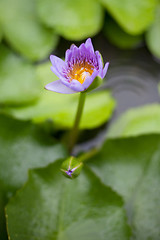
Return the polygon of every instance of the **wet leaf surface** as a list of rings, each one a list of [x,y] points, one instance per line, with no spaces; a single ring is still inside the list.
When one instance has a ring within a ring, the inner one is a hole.
[[[21,122],[1,115],[0,118],[0,181],[0,237],[4,238],[5,234],[4,232],[5,230],[4,207],[8,200],[16,190],[24,184],[28,177],[28,170],[32,168],[39,167],[43,167],[56,160],[62,158],[66,156],[66,152],[63,146],[54,141],[46,134],[35,126],[28,122]]]
[[[73,181],[64,177],[59,171],[61,162],[57,162],[50,165],[46,168],[32,171],[31,170],[29,180],[27,183],[10,202],[7,208],[8,224],[9,234],[12,240],[17,240],[22,239],[28,240],[32,239],[36,240],[40,239],[44,239],[48,240],[53,239],[59,239],[72,240],[76,238],[78,240],[82,239],[87,240],[95,240],[99,239],[104,240],[108,239],[109,240],[129,239],[129,229],[126,223],[126,219],[121,198],[109,188],[104,186],[91,171],[85,169],[81,175]]]
[[[117,119],[111,126],[108,132],[108,137],[111,138],[122,137],[135,136],[152,133],[160,133],[160,105],[155,103],[156,104],[152,104],[135,108],[129,110]]]
[[[159,185],[160,179],[160,135],[149,135],[145,136],[132,138],[109,140],[105,143],[100,153],[93,157],[88,163],[91,168],[104,184],[111,187],[123,197],[125,201],[128,218],[133,231],[133,239],[147,240],[146,239],[158,240],[160,235],[159,223],[160,221],[159,211],[160,211],[159,205],[160,197]]]

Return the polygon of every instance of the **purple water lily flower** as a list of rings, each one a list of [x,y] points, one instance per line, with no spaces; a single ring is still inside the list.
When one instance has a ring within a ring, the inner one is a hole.
[[[88,38],[85,43],[82,43],[79,48],[73,44],[66,52],[65,57],[65,61],[64,61],[57,57],[53,55],[49,56],[52,64],[51,70],[58,76],[59,80],[50,83],[45,86],[46,89],[52,91],[60,93],[69,94],[85,91],[92,83],[94,79],[98,76],[102,79],[105,77],[108,67],[109,63],[107,62],[103,69],[103,63],[99,51],[94,51],[94,49],[90,38]]]

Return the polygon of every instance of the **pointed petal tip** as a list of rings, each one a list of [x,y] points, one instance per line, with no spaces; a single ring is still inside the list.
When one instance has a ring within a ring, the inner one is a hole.
[[[86,48],[89,49],[93,54],[94,52],[94,50],[91,38],[88,38],[85,43]]]
[[[50,61],[52,59],[53,55],[50,55]]]
[[[71,51],[76,48],[77,50],[78,47],[74,44],[73,43],[70,47],[70,49]]]
[[[67,49],[65,53],[65,63],[68,63],[66,62],[70,61],[72,55],[72,51],[69,49]]]
[[[102,76],[102,80],[104,78],[107,72],[109,66],[109,62],[107,62],[104,67],[103,69]]]
[[[53,66],[55,64],[54,59],[55,56],[54,55],[50,55],[50,60]]]
[[[85,42],[85,44],[92,44],[92,42],[91,38],[88,38]]]

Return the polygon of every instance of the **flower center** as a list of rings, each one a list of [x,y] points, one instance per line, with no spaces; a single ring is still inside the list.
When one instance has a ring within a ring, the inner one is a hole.
[[[88,77],[92,75],[94,68],[93,66],[87,63],[82,63],[84,64],[80,64],[74,65],[73,69],[70,71],[68,75],[71,82],[74,79],[78,81],[82,84],[85,80]]]

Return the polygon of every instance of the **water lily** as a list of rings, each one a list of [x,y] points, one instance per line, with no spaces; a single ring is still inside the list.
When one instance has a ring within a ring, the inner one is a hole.
[[[52,55],[51,54],[50,59],[52,64],[51,71],[58,76],[59,80],[50,83],[45,86],[46,89],[52,91],[65,94],[69,94],[86,91],[98,75],[102,80],[105,76],[108,68],[109,63],[107,62],[103,69],[103,62],[99,51],[94,51],[94,49],[90,38],[88,38],[85,43],[82,43],[79,48],[73,44],[66,52],[65,57],[65,61],[64,61],[56,56]]]

